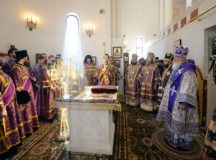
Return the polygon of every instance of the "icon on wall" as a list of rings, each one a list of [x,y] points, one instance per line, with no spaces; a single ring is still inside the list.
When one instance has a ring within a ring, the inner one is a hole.
[[[92,62],[95,66],[96,65],[97,59],[97,57],[96,56],[92,56]]]
[[[113,54],[114,58],[121,58],[122,56],[122,47],[113,47]]]

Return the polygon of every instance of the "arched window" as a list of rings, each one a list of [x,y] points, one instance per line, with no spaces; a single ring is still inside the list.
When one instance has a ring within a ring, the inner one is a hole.
[[[71,13],[67,15],[65,19],[65,36],[64,49],[64,53],[65,57],[69,60],[70,58],[72,62],[72,71],[74,71],[77,69],[81,71],[82,71],[82,57],[81,52],[80,35],[80,23],[79,18],[76,14],[72,13]]]
[[[186,0],[186,9],[190,8],[192,5],[192,0]]]
[[[140,59],[140,57],[143,57],[143,45],[144,41],[143,43],[143,37],[138,37],[136,40],[136,53]]]

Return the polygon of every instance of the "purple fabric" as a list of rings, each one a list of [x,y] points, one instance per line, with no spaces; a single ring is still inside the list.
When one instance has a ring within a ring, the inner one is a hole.
[[[46,102],[46,98],[45,100],[47,90],[45,89],[43,89],[43,84],[42,82],[44,78],[44,72],[45,68],[42,66],[38,64],[37,64],[32,67],[32,74],[34,74],[36,78],[36,86],[34,86],[34,98],[35,100],[38,113],[39,116],[43,116],[44,113],[45,115]]]
[[[171,84],[170,88],[169,97],[168,110],[171,114],[172,113],[176,97],[177,93],[178,90],[180,86],[181,80],[182,75],[179,77],[178,78],[174,83],[175,84]]]
[[[9,83],[11,84],[7,87],[9,87],[7,91],[3,96],[3,98],[4,104],[8,104],[8,103],[10,100],[12,95],[13,95],[15,88],[13,83]]]
[[[178,91],[181,81],[181,78],[184,72],[189,71],[189,70],[195,72],[196,68],[194,64],[189,62],[184,64],[180,67],[180,68],[173,71],[170,78],[171,78],[171,82],[169,96],[169,100],[168,109],[171,114],[174,106],[174,104],[175,100],[177,91]],[[181,98],[184,100],[186,99],[183,99],[185,97],[179,97]],[[193,105],[194,104],[188,103],[189,104]]]
[[[11,73],[12,69],[12,67],[17,63],[11,58],[10,58],[3,64],[2,69],[3,71],[11,77],[12,77],[12,71]]]
[[[190,108],[195,108],[195,107],[197,104],[197,99],[196,101],[195,97],[192,96],[187,94],[180,94],[179,98],[179,102],[185,103],[189,104],[187,106]]]
[[[166,123],[169,124],[170,128],[172,128],[173,132],[180,134],[189,134],[195,136],[197,136],[199,133],[199,124],[197,123],[183,123],[176,121],[170,117],[172,115],[168,114],[168,116],[166,111],[159,111],[157,115],[157,120],[162,121],[168,122]]]
[[[14,87],[15,89],[12,79],[7,74],[2,71],[0,71],[0,101],[4,103],[3,105],[0,105],[1,110],[2,108],[6,109],[7,113],[7,114],[4,118],[4,126],[5,126],[4,131],[1,126],[0,129],[2,132],[0,133],[0,137],[4,137],[0,139],[0,152],[3,153],[9,151],[7,150],[13,146],[16,146],[20,141],[20,137],[23,137],[24,135],[24,130],[21,119],[21,115],[18,108],[16,101],[16,92],[14,92]],[[3,133],[5,134],[3,136],[2,133]]]
[[[22,111],[22,119],[24,123],[25,133],[30,133],[33,131],[32,127],[38,127],[39,125],[37,110],[34,99],[34,95],[32,85],[31,83],[29,69],[25,66],[21,64],[17,64],[13,66],[12,71],[13,78],[16,88],[17,91],[23,90],[23,88],[28,92],[31,98],[30,102],[29,102],[25,105],[19,105]]]
[[[175,52],[174,56],[177,56],[186,58],[186,57],[188,53],[188,48],[187,47],[185,48],[182,46],[177,46],[175,50]]]

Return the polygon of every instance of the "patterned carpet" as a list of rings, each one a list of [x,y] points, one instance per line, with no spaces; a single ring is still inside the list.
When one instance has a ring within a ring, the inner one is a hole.
[[[114,121],[116,126],[115,139],[114,154],[113,156],[105,155],[82,154],[72,153],[69,154],[65,149],[64,142],[55,142],[54,138],[58,129],[58,121],[54,121],[52,124],[47,122],[42,124],[39,130],[35,132],[29,137],[24,140],[23,145],[19,149],[19,153],[15,156],[8,160],[49,160],[53,159],[67,160],[71,159],[72,160],[175,160],[175,159],[160,151],[154,144],[151,138],[152,134],[156,130],[163,127],[163,124],[155,120],[157,112],[151,113],[146,112],[137,107],[126,106],[123,102],[122,107],[122,112],[114,112]]]
[[[131,160],[176,160],[176,159],[170,156],[165,152],[162,152],[156,147],[151,138],[153,133],[160,128],[163,128],[163,124],[157,121],[156,122],[156,118],[157,112],[152,113],[148,112],[146,112],[137,107],[133,107],[127,106],[124,111],[126,115],[125,116],[127,124],[126,123],[127,129],[127,137],[128,159]],[[203,142],[203,140],[204,134],[199,135],[200,141],[198,142]],[[175,153],[181,154],[181,152],[175,151]],[[159,140],[159,138],[163,139],[162,137],[158,137]]]
[[[50,139],[54,133],[57,129],[57,126],[56,128],[58,121],[56,120],[51,123],[50,123],[46,121],[42,121],[40,122],[40,126],[38,130],[32,133],[33,134],[29,136],[24,139],[21,146],[18,149],[18,154],[17,154],[12,157],[8,158],[8,160],[25,160],[29,159],[33,160],[46,159],[48,158],[43,158],[43,155],[46,154],[48,155],[46,156],[50,156],[47,151],[48,147],[50,150],[50,144],[46,142],[47,143],[44,143],[44,139],[50,140]]]
[[[203,140],[199,137],[194,137],[193,142],[193,146],[192,150],[177,150],[172,147],[166,143],[164,139],[165,139],[165,130],[164,128],[160,128],[160,129],[155,130],[153,134],[152,135],[152,139],[154,143],[157,147],[159,149],[164,153],[165,153],[170,156],[179,160],[183,160],[181,159],[188,160],[200,160],[202,156],[203,151],[204,153],[204,149]]]

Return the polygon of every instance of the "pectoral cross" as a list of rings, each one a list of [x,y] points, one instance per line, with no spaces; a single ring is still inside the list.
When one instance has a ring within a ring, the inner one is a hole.
[[[176,89],[175,91],[175,86],[172,87],[174,88],[170,88],[171,92],[171,96],[173,96],[174,93],[177,93]]]
[[[180,75],[182,72],[183,68],[177,71],[179,72],[176,72]]]

